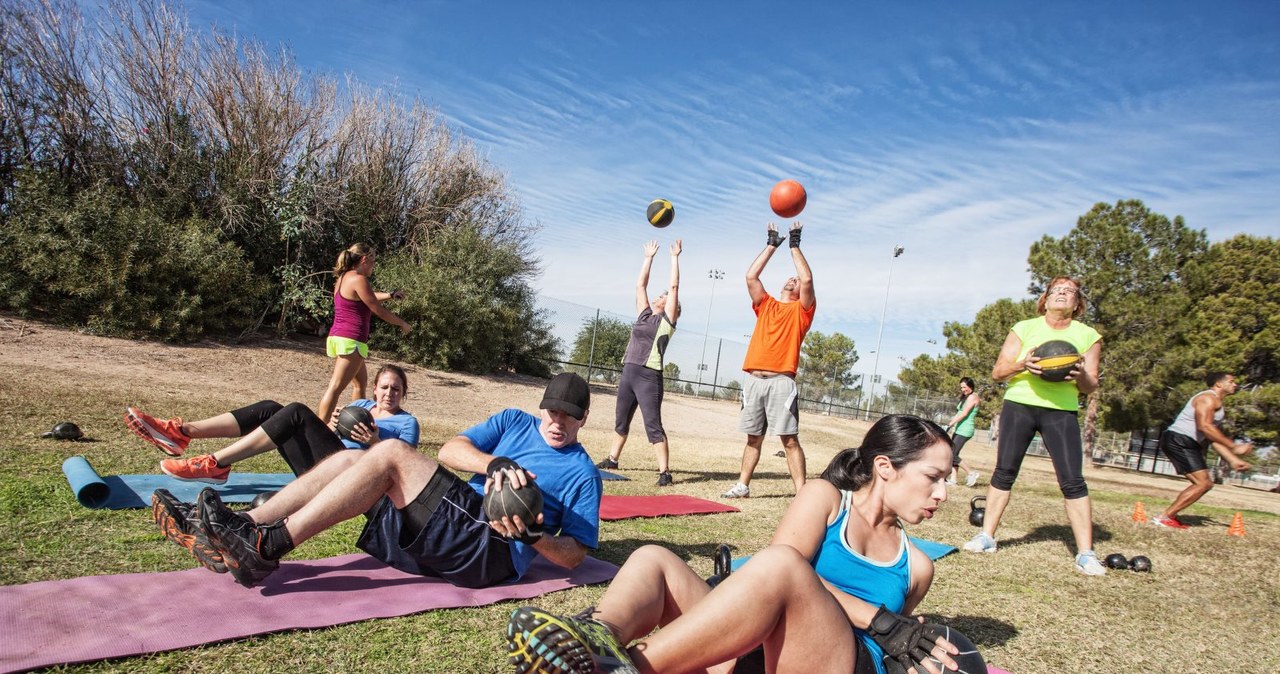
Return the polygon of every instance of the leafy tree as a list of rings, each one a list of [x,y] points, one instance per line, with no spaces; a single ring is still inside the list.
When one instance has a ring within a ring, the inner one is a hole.
[[[681,371],[678,365],[673,362],[669,362],[664,365],[663,371],[664,385],[664,389],[668,391],[682,391],[682,385],[679,380],[681,375]]]
[[[1167,416],[1167,383],[1186,369],[1179,347],[1188,328],[1191,300],[1186,284],[1187,266],[1208,249],[1205,232],[1188,228],[1180,215],[1172,220],[1150,210],[1139,200],[1122,200],[1113,205],[1098,202],[1062,239],[1046,236],[1031,246],[1027,264],[1034,281],[1028,290],[1037,296],[1053,276],[1066,275],[1082,280],[1089,308],[1081,319],[1099,330],[1104,338],[1100,391],[1089,397],[1085,425],[1086,441],[1092,440],[1100,411],[1104,426],[1120,432],[1148,428],[1154,419]]]
[[[618,319],[602,317],[586,319],[575,338],[570,358],[573,363],[594,365],[598,377],[607,383],[615,383],[620,373],[621,365],[630,336],[631,325]]]
[[[1203,385],[1198,380],[1210,371],[1224,371],[1237,374],[1246,389],[1226,400],[1230,422],[1238,433],[1260,442],[1275,442],[1280,427],[1280,259],[1280,240],[1240,235],[1229,240],[1213,244],[1205,255],[1196,260],[1188,271],[1188,285],[1194,302],[1187,338],[1185,381],[1173,384],[1183,397],[1173,397],[1173,403],[1178,405]]]
[[[967,375],[975,381],[982,401],[978,419],[988,422],[998,411],[1002,402],[1003,384],[997,384],[990,379],[990,374],[1002,345],[1013,323],[1035,315],[1035,302],[1029,299],[1017,300],[1003,298],[978,310],[973,323],[948,322],[942,327],[948,352],[938,357],[923,354],[917,357],[899,375],[900,381],[918,391],[928,391],[944,398],[958,395],[959,380]]]
[[[854,340],[838,332],[828,336],[818,331],[811,331],[804,341],[797,378],[802,392],[809,399],[823,402],[834,400],[840,392],[852,387],[856,379],[853,368],[858,359]]]

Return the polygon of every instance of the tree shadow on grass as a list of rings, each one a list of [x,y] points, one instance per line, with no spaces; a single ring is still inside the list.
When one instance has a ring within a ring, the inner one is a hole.
[[[1068,551],[1074,554],[1075,549],[1074,537],[1070,527],[1064,524],[1039,525],[1027,533],[1017,538],[999,539],[999,547],[1004,548],[1049,541],[1060,541]],[[1094,543],[1110,541],[1113,537],[1112,533],[1105,527],[1094,524]]]
[[[704,560],[713,560],[716,550],[720,543],[716,542],[688,544],[674,544],[669,541],[654,539],[627,538],[603,541],[593,556],[621,565],[636,550],[646,545],[656,545],[667,549],[687,563],[691,563]],[[736,550],[738,546],[730,545],[730,550]]]

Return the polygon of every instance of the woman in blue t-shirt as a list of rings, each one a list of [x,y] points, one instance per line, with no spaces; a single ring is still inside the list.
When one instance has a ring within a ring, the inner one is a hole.
[[[296,402],[285,405],[266,400],[200,421],[184,422],[181,418],[157,419],[134,407],[127,408],[125,417],[129,430],[174,458],[163,460],[159,466],[163,473],[182,480],[221,484],[226,482],[234,463],[277,448],[294,474],[301,475],[328,456],[345,448],[362,449],[380,440],[398,439],[416,447],[419,441],[419,426],[417,418],[400,407],[407,392],[407,376],[402,368],[387,363],[375,374],[373,398],[357,400],[353,404],[369,410],[374,420],[372,428],[357,423],[349,440],[340,438],[334,430],[340,410],[335,410],[329,424],[324,424],[306,405]],[[235,442],[211,454],[179,459],[191,440],[203,438],[240,438]]]
[[[884,673],[884,658],[923,660],[926,652],[952,668],[956,648],[910,616],[928,591],[934,574],[931,559],[908,540],[903,524],[930,519],[947,496],[944,482],[951,471],[951,442],[945,431],[933,422],[903,414],[881,418],[868,432],[860,448],[840,451],[819,478],[804,485],[776,528],[772,543],[713,589],[676,554],[660,546],[645,546],[633,553],[615,577],[595,611],[568,618],[525,606],[513,613],[507,632],[512,662],[540,672],[615,671],[731,671],[735,660],[761,644],[771,671]]]

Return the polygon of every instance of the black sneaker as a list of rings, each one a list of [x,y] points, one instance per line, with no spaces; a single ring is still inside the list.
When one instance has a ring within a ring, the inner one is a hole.
[[[196,515],[196,506],[179,501],[172,493],[164,489],[158,489],[153,492],[151,503],[153,519],[166,538],[191,552],[200,564],[206,568],[217,573],[226,573],[227,569],[220,554],[207,545],[207,538],[202,546],[198,542],[197,531],[203,529]]]
[[[596,464],[596,468],[615,470],[619,468],[618,462],[611,458],[607,457]]]
[[[197,538],[205,538],[211,548],[221,555],[228,570],[238,583],[246,587],[252,587],[278,568],[279,560],[266,560],[261,554],[258,547],[263,536],[263,530],[276,526],[283,526],[283,520],[271,525],[259,525],[245,515],[231,510],[222,503],[215,490],[207,488],[200,493],[197,503],[198,517],[204,529],[197,531]]]
[[[659,473],[656,485],[660,487],[669,486],[673,484],[673,479],[669,471],[664,471]]]
[[[639,674],[623,645],[606,625],[590,617],[588,610],[574,617],[561,616],[533,607],[525,606],[514,611],[509,621],[507,632],[509,663],[515,666],[517,674],[594,674],[598,672],[613,674]]]

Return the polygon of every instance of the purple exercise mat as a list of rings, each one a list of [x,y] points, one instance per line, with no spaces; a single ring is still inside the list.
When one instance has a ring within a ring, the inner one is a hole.
[[[260,586],[250,589],[236,585],[229,575],[215,574],[199,567],[185,571],[94,576],[0,587],[0,674],[59,664],[69,664],[171,650],[277,631],[324,627],[377,618],[402,616],[434,609],[485,605],[509,599],[525,599],[575,586],[610,581],[618,570],[615,565],[589,557],[576,569],[568,571],[537,558],[521,582],[482,589],[459,588],[437,579],[401,573],[362,553],[317,560],[286,562]]]

